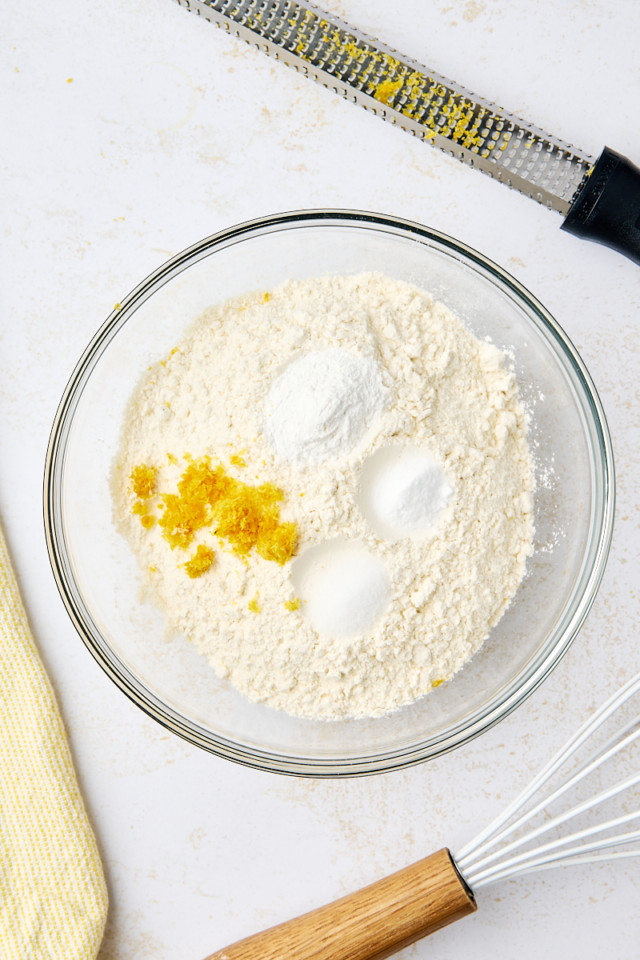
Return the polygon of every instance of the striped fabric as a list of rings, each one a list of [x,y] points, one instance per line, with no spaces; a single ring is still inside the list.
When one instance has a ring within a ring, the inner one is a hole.
[[[0,960],[94,960],[101,942],[107,911],[107,892],[98,852],[78,788],[62,723],[51,688],[32,639],[8,555],[3,533],[0,529]]]

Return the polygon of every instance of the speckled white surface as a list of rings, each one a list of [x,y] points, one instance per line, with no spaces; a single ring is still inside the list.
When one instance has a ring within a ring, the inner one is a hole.
[[[198,959],[234,939],[342,894],[447,843],[455,850],[488,821],[596,704],[637,669],[640,466],[639,459],[640,269],[616,254],[561,233],[559,217],[360,111],[185,12],[170,0],[116,0],[100,5],[74,0],[33,0],[4,7],[3,109],[3,256],[0,334],[0,509],[34,631],[60,701],[84,793],[105,861],[112,906],[100,960]],[[371,209],[416,219],[460,238],[508,268],[547,305],[580,348],[601,393],[613,435],[618,471],[617,524],[607,574],[586,626],[565,659],[531,699],[491,732],[456,753],[406,772],[346,782],[306,782],[246,770],[203,753],[172,736],[128,702],[99,669],[74,632],[54,586],[46,554],[41,517],[42,469],[48,434],[61,392],[80,353],[116,301],[166,258],[216,229],[272,211],[328,205]],[[606,144],[639,160],[637,7],[633,0],[514,0],[425,3],[420,0],[327,0],[327,8],[542,127],[595,154]],[[640,958],[640,869],[631,861],[620,865],[586,866],[507,882],[482,894],[478,914],[405,951],[406,958]]]

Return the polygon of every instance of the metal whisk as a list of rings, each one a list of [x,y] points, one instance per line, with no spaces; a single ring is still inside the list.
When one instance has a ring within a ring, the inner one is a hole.
[[[476,910],[475,892],[492,883],[526,873],[567,865],[640,856],[640,828],[629,830],[620,829],[636,820],[640,826],[640,792],[640,762],[635,757],[634,772],[607,786],[586,790],[588,779],[600,776],[602,767],[640,740],[640,711],[621,720],[618,713],[640,689],[640,673],[603,704],[504,811],[454,857],[446,848],[388,877],[328,905],[215,952],[207,960],[309,960],[382,960],[426,935]],[[635,808],[576,830],[564,832],[569,821],[599,810],[615,798]],[[549,815],[549,807],[571,790],[585,794],[559,814]],[[615,714],[616,730],[599,742],[598,738]],[[554,832],[559,835],[540,844],[541,836]],[[586,756],[576,757],[586,744]]]
[[[489,884],[518,875],[573,863],[618,859],[640,855],[640,845],[630,849],[626,846],[640,841],[640,830],[610,833],[628,823],[640,820],[640,798],[633,811],[569,834],[512,856],[513,852],[586,812],[597,809],[610,800],[624,793],[640,783],[640,770],[587,798],[538,826],[518,835],[537,815],[623,750],[640,738],[640,714],[635,715],[603,743],[592,749],[588,756],[555,787],[548,792],[542,790],[580,749],[640,688],[640,673],[597,710],[497,819],[455,856],[456,866],[474,892]],[[539,798],[531,808],[517,815],[533,798]],[[586,840],[599,835],[598,839]]]

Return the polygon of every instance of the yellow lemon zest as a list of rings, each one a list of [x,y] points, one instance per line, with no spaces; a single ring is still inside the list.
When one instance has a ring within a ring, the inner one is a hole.
[[[193,579],[199,577],[210,568],[213,563],[215,555],[214,551],[209,547],[203,544],[199,544],[195,553],[184,565],[184,567],[189,577]]]

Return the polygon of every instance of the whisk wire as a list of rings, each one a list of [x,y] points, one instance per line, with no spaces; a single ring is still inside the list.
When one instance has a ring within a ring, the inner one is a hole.
[[[602,824],[597,824],[549,842],[532,850],[526,851],[508,861],[504,861],[495,866],[495,870],[501,870],[510,864],[514,865],[537,857],[555,850],[559,850],[558,856],[561,857],[567,852],[559,849],[560,848],[611,829],[640,818],[640,809],[610,820]],[[485,869],[489,864],[479,863],[474,865],[467,875],[477,877],[489,872]]]
[[[640,783],[640,770],[515,838],[514,833],[522,828],[552,803],[595,771],[614,756],[640,738],[640,716],[636,716],[602,744],[598,745],[565,780],[523,812],[519,813],[561,768],[608,719],[640,689],[640,674],[637,674],[603,704],[578,730],[499,816],[476,836],[455,858],[458,867],[471,887],[475,888],[520,874],[576,862],[591,862],[595,859],[613,859],[640,855],[640,850],[614,850],[610,848],[628,845],[640,840],[640,829],[611,836],[601,836],[587,843],[582,842],[587,838],[606,833],[640,817],[639,809],[547,842],[539,847],[522,851],[513,857],[508,855],[529,844],[540,836],[597,807]],[[507,844],[498,849],[494,849],[506,839]]]
[[[609,748],[615,744],[631,730],[637,730],[637,736],[640,736],[640,715],[636,715],[633,719],[618,730],[605,742],[600,746],[598,756],[602,753],[605,753]],[[574,772],[576,774],[582,771],[590,762],[592,758],[588,757],[584,761]]]
[[[640,857],[640,849],[634,850],[620,850],[604,853],[595,852],[588,854],[576,853],[567,857],[559,857],[555,859],[550,859],[543,857],[537,863],[529,861],[522,866],[494,876],[484,882],[476,882],[474,889],[476,890],[504,879],[511,879],[520,875],[533,873],[562,866],[596,862],[608,863],[614,860],[630,859]]]
[[[491,862],[575,817],[607,801],[640,782],[640,772],[612,785],[602,792],[550,819],[531,831],[515,839],[494,853],[478,859],[483,849],[476,850],[476,855],[468,857],[465,866],[477,868]],[[513,832],[528,822],[552,802],[595,770],[621,749],[640,736],[639,732],[626,738],[614,749],[610,749],[583,768],[580,773],[570,778],[560,787],[544,798],[525,814],[512,823],[503,833]]]
[[[510,879],[519,874],[574,862],[592,852],[599,852],[615,846],[629,844],[640,840],[640,830],[585,844],[558,852],[557,856],[551,857],[545,855],[537,856],[538,851],[531,851],[532,856],[528,858],[524,856],[513,858],[477,874],[465,875],[465,879],[471,886],[475,890],[487,885],[501,880]],[[616,858],[616,851],[600,859],[612,860]],[[640,850],[629,851],[628,856],[640,856]]]
[[[474,889],[480,883],[494,882],[498,879],[513,875],[513,868],[557,860],[568,860],[579,855],[611,848],[618,845],[622,846],[640,840],[640,829],[610,837],[600,838],[589,843],[583,844],[558,851],[558,847],[564,845],[562,841],[550,843],[539,848],[527,851],[482,870],[473,870],[464,875],[468,882]],[[546,855],[554,849],[558,852],[551,858]],[[565,838],[567,842],[572,838]]]

